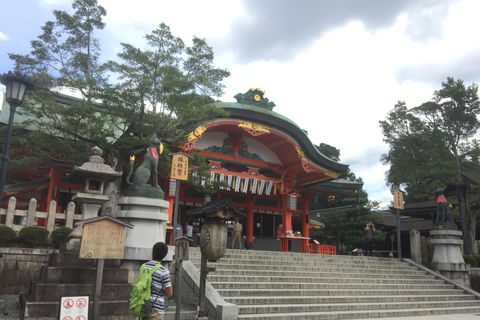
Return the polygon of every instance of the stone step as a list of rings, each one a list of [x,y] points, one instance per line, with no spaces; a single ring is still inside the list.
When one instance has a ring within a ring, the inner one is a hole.
[[[282,256],[274,257],[254,257],[246,255],[245,256],[236,258],[226,257],[225,256],[215,262],[210,262],[213,264],[219,263],[237,265],[245,264],[268,265],[298,265],[313,266],[321,264],[322,265],[327,265],[356,266],[373,266],[377,267],[386,266],[403,266],[408,267],[408,263],[400,262],[396,259],[391,259],[383,261],[365,259],[363,260],[339,260],[334,258],[329,260],[312,258],[308,259],[302,258],[286,260]],[[190,257],[188,258],[194,263],[199,263],[201,259]]]
[[[415,302],[399,302],[377,303],[373,305],[370,303],[355,303],[345,304],[341,303],[321,304],[278,304],[256,305],[245,305],[239,306],[239,314],[256,314],[279,313],[303,312],[301,313],[313,312],[358,311],[381,310],[403,309],[412,308],[420,309],[421,308],[437,308],[464,307],[480,307],[480,301],[472,300],[462,300],[458,301],[437,301]]]
[[[45,283],[39,280],[37,281],[32,281],[32,286],[30,292],[32,300],[40,302],[45,301],[59,301],[62,296],[80,296],[89,295],[93,297],[95,293],[95,284],[75,284],[67,283],[63,284],[55,283]],[[133,285],[127,283],[125,284],[103,284],[101,291],[101,301],[128,300],[130,296]]]
[[[237,269],[216,268],[215,272],[211,273],[213,275],[250,275],[253,273],[257,275],[267,275],[284,276],[288,277],[301,274],[303,276],[311,278],[318,277],[329,277],[336,278],[340,277],[351,278],[382,278],[409,277],[414,279],[423,278],[434,278],[434,276],[428,274],[424,271],[416,271],[416,270],[409,272],[405,271],[399,272],[395,272],[394,270],[380,271],[375,270],[375,272],[368,270],[362,270],[360,273],[358,269],[351,269],[326,271],[322,270],[318,271],[306,271],[301,268],[295,271],[291,270],[287,271],[283,270],[253,269],[249,270]]]
[[[207,280],[213,283],[218,281],[223,282],[233,281],[238,282],[245,282],[252,281],[250,282],[268,281],[277,282],[288,281],[288,279],[297,279],[302,282],[308,282],[317,279],[331,278],[333,279],[342,277],[342,274],[338,273],[334,274],[330,273],[319,273],[303,274],[299,272],[290,274],[280,275],[273,275],[269,276],[268,273],[252,272],[249,274],[261,274],[259,275],[236,275],[235,272],[215,272],[208,275]],[[343,279],[348,279],[353,282],[357,279],[364,279],[361,281],[365,283],[365,279],[373,279],[382,280],[387,283],[389,279],[401,279],[403,278],[413,280],[435,279],[431,276],[413,275],[405,275],[401,276],[397,275],[386,275],[380,274],[378,275],[370,274],[352,273],[350,274],[343,274]]]
[[[448,301],[471,300],[477,300],[475,295],[462,294],[460,292],[456,294],[438,294],[416,295],[392,295],[384,296],[380,295],[350,296],[308,296],[296,297],[284,296],[262,297],[230,297],[226,298],[226,301],[240,306],[243,305],[255,305],[286,304],[321,304],[344,303],[348,304],[353,303],[367,303],[374,304],[379,303],[402,302],[435,301]]]
[[[242,314],[238,316],[238,319],[260,320],[275,320],[279,319],[298,320],[336,319],[368,319],[390,317],[394,318],[420,316],[427,316],[445,314],[471,314],[480,312],[480,306],[473,306],[471,307],[454,307],[438,309],[436,308],[403,309],[387,310],[377,310],[330,312],[302,312],[288,313],[280,315],[276,314]]]
[[[53,301],[32,301],[31,296],[27,294],[22,294],[20,297],[20,309],[23,310],[23,315],[25,319],[32,318],[39,319],[43,317],[53,317],[58,318],[59,314],[59,307],[60,299]],[[129,313],[129,309],[128,300],[114,300],[110,301],[100,301],[100,308],[99,312],[101,316],[115,316],[115,319],[132,319],[132,317]],[[93,300],[91,297],[89,305],[89,319],[93,319]]]
[[[66,283],[95,284],[97,276],[97,268],[74,268],[54,267],[42,266],[40,279],[46,283]],[[128,269],[108,268],[104,268],[103,272],[102,281],[104,283],[128,283]]]
[[[255,290],[247,289],[217,289],[217,292],[226,299],[229,297],[261,297],[284,296],[290,297],[295,296],[346,296],[350,295],[357,296],[368,296],[373,295],[380,296],[403,295],[424,295],[431,294],[435,295],[444,294],[450,295],[457,294],[462,294],[465,292],[460,289],[432,289],[427,287],[423,289],[398,289],[394,290],[380,289],[371,289],[367,290],[361,289],[315,289],[309,290],[293,289],[289,290],[277,289],[259,289]]]
[[[79,258],[79,253],[52,253],[50,256],[49,266],[58,267],[83,268],[92,268],[97,266],[98,259],[85,259]],[[104,268],[116,268],[120,267],[121,260],[111,259],[104,259]]]
[[[358,269],[358,266],[350,266],[338,263],[336,264],[324,264],[312,263],[307,265],[303,264],[294,264],[288,265],[276,264],[273,262],[270,264],[262,264],[262,269],[274,270],[295,271],[299,268],[306,271],[323,271],[325,272],[354,270]],[[250,263],[243,262],[235,264],[231,263],[225,263],[220,259],[217,263],[208,263],[208,266],[220,269],[229,268],[227,269],[246,270],[258,270],[259,265],[254,262]],[[411,266],[405,265],[365,265],[364,268],[373,272],[382,271],[389,271],[393,270],[399,272],[410,272],[413,270]],[[192,261],[193,265],[200,266],[200,261]],[[423,275],[427,272],[421,271]]]
[[[310,283],[312,282],[304,283],[293,282],[290,278],[288,282],[240,282],[216,282],[212,284],[217,290],[230,289],[237,289],[264,290],[262,289],[290,290],[294,289],[309,290],[320,288],[325,289],[344,289],[348,288],[353,289],[363,289],[367,290],[372,289],[380,289],[382,288],[392,290],[407,289],[451,289],[456,288],[451,284],[447,284],[439,282],[437,283],[424,283],[424,284],[412,282],[408,283],[352,283],[346,282],[342,283],[334,282],[328,283],[320,282]]]

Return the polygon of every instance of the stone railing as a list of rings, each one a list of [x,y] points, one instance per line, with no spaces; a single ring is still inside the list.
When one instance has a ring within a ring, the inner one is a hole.
[[[32,226],[37,225],[37,218],[43,218],[47,220],[46,229],[50,232],[54,230],[57,224],[74,229],[73,228],[74,220],[81,220],[81,214],[75,214],[75,203],[70,201],[65,212],[63,213],[56,213],[57,207],[57,203],[53,199],[50,203],[48,212],[42,212],[36,211],[37,201],[36,199],[31,199],[27,210],[20,210],[16,209],[17,198],[11,197],[9,200],[7,209],[0,209],[0,216],[6,216],[5,223],[1,223],[7,226],[18,232],[19,231],[26,226]],[[14,224],[14,216],[21,217],[19,224]],[[0,221],[4,221],[1,218]]]

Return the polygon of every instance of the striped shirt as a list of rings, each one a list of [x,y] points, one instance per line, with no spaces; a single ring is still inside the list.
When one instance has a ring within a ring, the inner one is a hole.
[[[170,275],[168,269],[162,266],[156,270],[152,276],[152,289],[150,298],[153,308],[160,314],[164,314],[164,300],[163,296],[164,292],[164,288],[171,286]],[[145,269],[149,270],[159,263],[155,261],[150,261],[145,264]]]

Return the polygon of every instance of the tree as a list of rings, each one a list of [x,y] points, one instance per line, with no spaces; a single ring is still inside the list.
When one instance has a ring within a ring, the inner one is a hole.
[[[74,0],[72,6],[75,11],[73,15],[60,11],[54,11],[56,22],[47,22],[37,40],[31,42],[32,50],[28,55],[9,54],[14,61],[16,69],[34,80],[38,84],[29,102],[24,104],[23,114],[29,118],[23,125],[35,129],[22,137],[26,150],[33,150],[31,160],[23,158],[16,163],[32,171],[39,167],[68,166],[79,165],[85,161],[89,146],[97,145],[111,158],[116,170],[124,170],[128,156],[143,153],[151,136],[155,134],[163,141],[174,147],[186,141],[187,134],[212,116],[225,113],[206,104],[214,101],[211,96],[222,96],[223,88],[222,80],[231,74],[226,70],[215,68],[213,64],[214,57],[213,50],[204,40],[194,37],[192,47],[185,46],[182,40],[172,35],[169,28],[164,24],[145,37],[151,49],[143,51],[127,44],[122,44],[124,51],[118,55],[121,62],[113,61],[101,65],[100,44],[93,33],[104,28],[102,18],[107,12],[94,0]],[[106,187],[106,193],[118,196],[119,180]],[[119,81],[113,84],[103,75],[113,71]],[[72,91],[81,98],[68,97],[58,93],[64,90]]]
[[[382,157],[383,162],[390,165],[388,180],[391,186],[406,185],[407,199],[425,199],[432,195],[438,186],[455,185],[464,242],[464,249],[466,254],[477,254],[475,239],[475,213],[468,210],[466,198],[466,191],[469,185],[465,183],[461,173],[478,167],[478,144],[471,140],[480,127],[477,117],[480,112],[480,104],[478,96],[478,87],[475,83],[466,87],[462,80],[456,80],[449,77],[446,82],[442,82],[442,88],[434,92],[434,99],[408,111],[404,103],[397,104],[394,109],[387,117],[387,121],[379,121],[384,135],[384,141],[390,144],[390,152]]]
[[[107,140],[115,138],[113,132],[98,113],[100,105],[93,102],[100,96],[105,79],[99,62],[100,54],[100,47],[98,39],[94,37],[95,31],[103,29],[105,25],[102,20],[106,13],[105,9],[97,4],[97,0],[74,0],[71,6],[75,11],[72,16],[63,11],[54,10],[55,21],[49,21],[42,27],[43,33],[35,40],[31,41],[31,53],[26,55],[9,54],[10,58],[15,61],[15,69],[24,74],[36,83],[36,89],[20,110],[19,113],[30,117],[23,125],[27,127],[33,127],[37,130],[24,139],[25,146],[30,149],[38,165],[49,166],[63,164],[82,163],[85,159],[85,154],[93,143],[105,149]],[[77,99],[58,99],[60,91],[71,91],[81,97]],[[56,149],[60,152],[50,152]]]

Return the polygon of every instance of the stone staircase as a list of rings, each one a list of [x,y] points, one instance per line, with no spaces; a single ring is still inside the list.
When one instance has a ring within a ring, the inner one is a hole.
[[[272,319],[304,320],[311,319],[366,319],[384,317],[400,317],[430,315],[471,313],[480,313],[480,295],[473,291],[454,285],[440,276],[428,272],[407,262],[389,258],[345,256],[236,250],[227,250],[225,256],[215,263],[209,262],[208,266],[217,269],[209,274],[207,279],[222,297],[228,302],[238,305],[239,309],[238,319],[253,319],[257,320]],[[190,250],[190,260],[200,269],[200,250]]]

